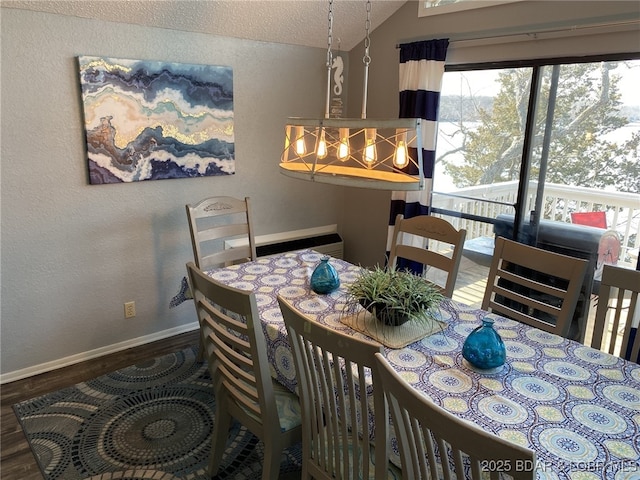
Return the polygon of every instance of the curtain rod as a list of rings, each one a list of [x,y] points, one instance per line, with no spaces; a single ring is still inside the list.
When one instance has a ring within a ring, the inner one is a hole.
[[[640,25],[640,21],[636,19],[633,20],[586,25],[581,26],[577,25],[569,27],[552,29],[538,30],[529,32],[518,32],[481,36],[473,36],[473,35],[450,38],[450,43],[467,42],[471,42],[521,36],[536,39],[538,35],[557,33],[570,33],[582,30],[618,27],[630,27],[636,25]],[[430,39],[416,39],[414,40],[408,40],[395,45],[398,50],[403,44]],[[438,38],[443,38],[446,36],[441,34]]]

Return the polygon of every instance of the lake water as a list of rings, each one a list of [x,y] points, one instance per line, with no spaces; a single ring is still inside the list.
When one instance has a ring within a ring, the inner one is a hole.
[[[438,158],[448,151],[454,150],[462,145],[462,135],[453,135],[458,129],[458,124],[451,122],[439,122],[436,156]],[[444,172],[444,163],[436,161],[434,176],[434,181],[437,185],[436,190],[442,192],[451,192],[457,190],[451,178]],[[602,137],[608,141],[623,142],[631,138],[632,134],[640,132],[640,123],[630,123]],[[464,155],[460,153],[456,153],[447,156],[446,160],[456,165],[462,165],[464,162]],[[474,123],[466,123],[464,127],[471,128],[480,124]]]

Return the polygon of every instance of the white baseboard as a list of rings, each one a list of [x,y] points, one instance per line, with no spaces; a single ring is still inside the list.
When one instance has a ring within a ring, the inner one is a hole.
[[[180,334],[198,329],[199,327],[197,321],[184,325],[118,343],[52,361],[0,375],[0,385],[57,369],[109,354],[117,352]]]

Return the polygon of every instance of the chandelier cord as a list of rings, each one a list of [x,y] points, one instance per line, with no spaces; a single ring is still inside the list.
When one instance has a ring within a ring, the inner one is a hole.
[[[333,59],[332,49],[333,31],[333,0],[329,0],[328,25],[327,48],[327,56],[326,60],[327,72],[327,87],[326,91],[325,114],[325,118],[330,118],[330,100],[331,78],[331,74]]]
[[[364,42],[365,50],[363,58],[363,62],[365,67],[364,72],[364,81],[363,92],[362,111],[361,118],[366,119],[368,84],[368,76],[369,66],[371,59],[369,52],[370,48],[370,27],[371,23],[370,19],[371,7],[371,0],[367,0],[366,5],[366,10],[365,33],[366,33]]]

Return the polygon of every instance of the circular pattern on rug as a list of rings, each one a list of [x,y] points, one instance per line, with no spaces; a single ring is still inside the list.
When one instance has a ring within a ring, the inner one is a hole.
[[[94,475],[100,472],[126,468],[145,468],[163,471],[188,472],[208,458],[213,422],[211,407],[213,396],[209,387],[182,386],[147,390],[123,397],[97,412],[95,416],[88,419],[73,440],[72,455],[76,467],[83,475]]]
[[[620,415],[610,410],[588,403],[584,404],[579,404],[572,407],[571,413],[579,422],[596,431],[609,434],[618,434],[624,432],[627,428],[627,423]]]
[[[137,389],[146,389],[151,387],[165,385],[169,382],[176,382],[196,375],[203,366],[195,361],[196,354],[194,349],[192,348],[148,360],[80,384],[79,387],[88,394],[82,387],[85,385],[96,391],[101,397],[105,394],[114,395],[125,394]]]
[[[69,441],[63,434],[54,432],[43,432],[34,436],[31,442],[33,450],[41,465],[45,466],[44,471],[51,478],[63,478],[68,465],[72,462],[71,451],[63,446]]]
[[[541,432],[539,436],[539,441],[540,445],[552,453],[563,459],[573,463],[582,462],[593,462],[597,457],[597,451],[595,446],[587,439],[575,433],[565,429],[559,428],[550,428]]]
[[[152,470],[142,469],[138,469],[134,470],[119,471],[107,473],[103,473],[90,477],[84,480],[146,480],[150,479],[157,480],[180,480],[180,477],[175,476],[170,473]]]
[[[540,401],[549,401],[557,399],[559,397],[560,393],[557,387],[546,381],[535,377],[519,377],[513,380],[512,385],[515,391],[530,399]]]
[[[514,402],[498,396],[492,396],[481,399],[478,403],[478,410],[492,420],[500,423],[511,424],[518,424],[524,422],[528,417],[527,411],[522,407]]]

